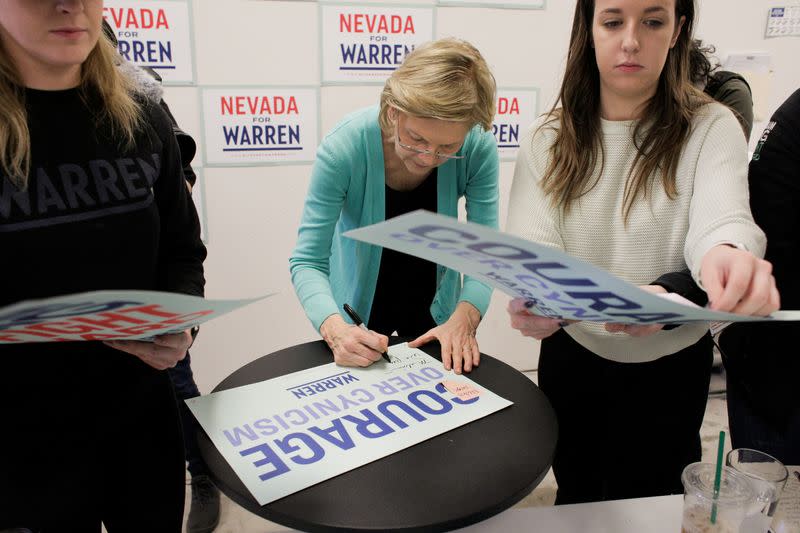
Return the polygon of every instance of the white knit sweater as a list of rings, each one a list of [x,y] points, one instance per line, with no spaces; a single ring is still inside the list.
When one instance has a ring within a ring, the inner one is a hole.
[[[633,205],[626,226],[622,217],[624,185],[635,156],[632,134],[635,121],[602,121],[603,173],[593,188],[573,204],[568,214],[553,206],[540,187],[557,126],[539,127],[545,119],[538,119],[520,143],[510,198],[507,231],[527,239],[562,249],[570,255],[586,260],[636,285],[647,285],[664,273],[683,270],[688,265],[697,281],[702,258],[712,246],[725,242],[743,244],[752,252],[762,258],[766,244],[765,236],[753,221],[749,207],[747,176],[747,145],[739,125],[730,110],[713,102],[698,111],[677,168],[677,198],[670,200],[658,178],[647,201],[640,197]],[[637,339],[626,334],[606,332],[602,324],[581,322],[565,328],[567,332],[584,347],[605,358],[626,362],[649,361],[679,351],[700,339],[709,326],[704,323],[693,323]]]

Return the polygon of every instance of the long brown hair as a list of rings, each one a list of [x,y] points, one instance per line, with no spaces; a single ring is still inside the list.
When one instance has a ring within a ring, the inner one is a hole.
[[[602,173],[603,151],[601,140],[600,97],[600,78],[592,43],[592,31],[595,0],[577,0],[564,79],[559,94],[559,99],[547,115],[547,119],[543,126],[558,126],[550,152],[551,156],[542,181],[543,189],[564,212],[568,212],[573,201],[590,191]],[[637,152],[626,182],[623,203],[623,215],[626,221],[634,201],[640,196],[647,198],[656,176],[660,175],[665,192],[671,199],[677,195],[676,172],[681,152],[690,131],[692,119],[698,108],[710,100],[691,85],[689,59],[695,12],[694,0],[676,0],[676,24],[682,15],[686,19],[675,45],[670,49],[654,95],[646,105],[633,133],[634,144]],[[595,172],[599,162],[600,173]]]
[[[142,116],[142,111],[134,96],[134,86],[131,80],[121,73],[117,66],[120,60],[114,47],[107,37],[102,35],[82,66],[80,88],[85,99],[91,95],[97,96],[102,104],[95,112],[97,124],[107,123],[125,148],[131,146]],[[0,42],[0,118],[0,169],[14,185],[21,189],[26,189],[30,165],[30,134],[27,123],[24,85],[13,61]]]

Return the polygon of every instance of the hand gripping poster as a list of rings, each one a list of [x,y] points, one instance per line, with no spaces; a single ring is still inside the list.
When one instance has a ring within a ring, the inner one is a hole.
[[[402,344],[389,347],[390,362],[380,360],[367,368],[341,367],[331,363],[268,380],[187,400],[187,404],[214,444],[257,501],[263,505],[498,411],[513,404],[463,376],[443,369],[441,362],[421,351]]]

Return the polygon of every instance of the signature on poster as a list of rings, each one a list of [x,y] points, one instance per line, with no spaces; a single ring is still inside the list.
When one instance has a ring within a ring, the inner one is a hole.
[[[420,350],[416,349],[408,348],[407,343],[403,343],[389,347],[388,353],[392,363],[388,363],[389,368],[386,373],[393,373],[412,370],[422,367],[430,363],[430,360],[426,360],[426,354]]]

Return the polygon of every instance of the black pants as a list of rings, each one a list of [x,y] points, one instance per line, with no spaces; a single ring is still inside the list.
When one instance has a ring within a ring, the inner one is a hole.
[[[29,364],[15,365],[16,361],[3,361],[8,366],[25,367],[3,375],[3,385],[0,389],[0,414],[4,429],[0,437],[0,530],[14,527],[27,528],[37,533],[62,532],[100,532],[101,520],[110,533],[149,532],[180,533],[185,489],[185,469],[178,411],[167,371],[156,371],[132,356],[109,348],[93,355],[90,346],[84,351],[81,343],[73,343],[53,358],[38,355],[59,347],[23,346]]]
[[[728,415],[732,444],[734,448],[753,448],[769,454],[790,465],[800,464],[800,388],[797,383],[800,372],[800,354],[796,342],[800,328],[796,322],[760,324],[734,324],[725,329],[720,336],[719,343],[726,371]]]
[[[200,429],[199,424],[184,400],[200,396],[199,390],[194,380],[191,365],[191,355],[187,352],[186,357],[177,363],[175,367],[168,369],[178,403],[184,443],[187,466],[192,477],[199,475],[208,475],[209,470],[202,457],[197,442],[197,433]]]
[[[556,505],[682,493],[681,472],[686,465],[701,459],[700,429],[704,416],[713,357],[710,334],[681,351],[648,363],[618,363],[600,357],[582,347],[562,330],[542,342],[539,363],[539,385],[554,407],[559,425],[559,436],[553,468],[558,486]]]

